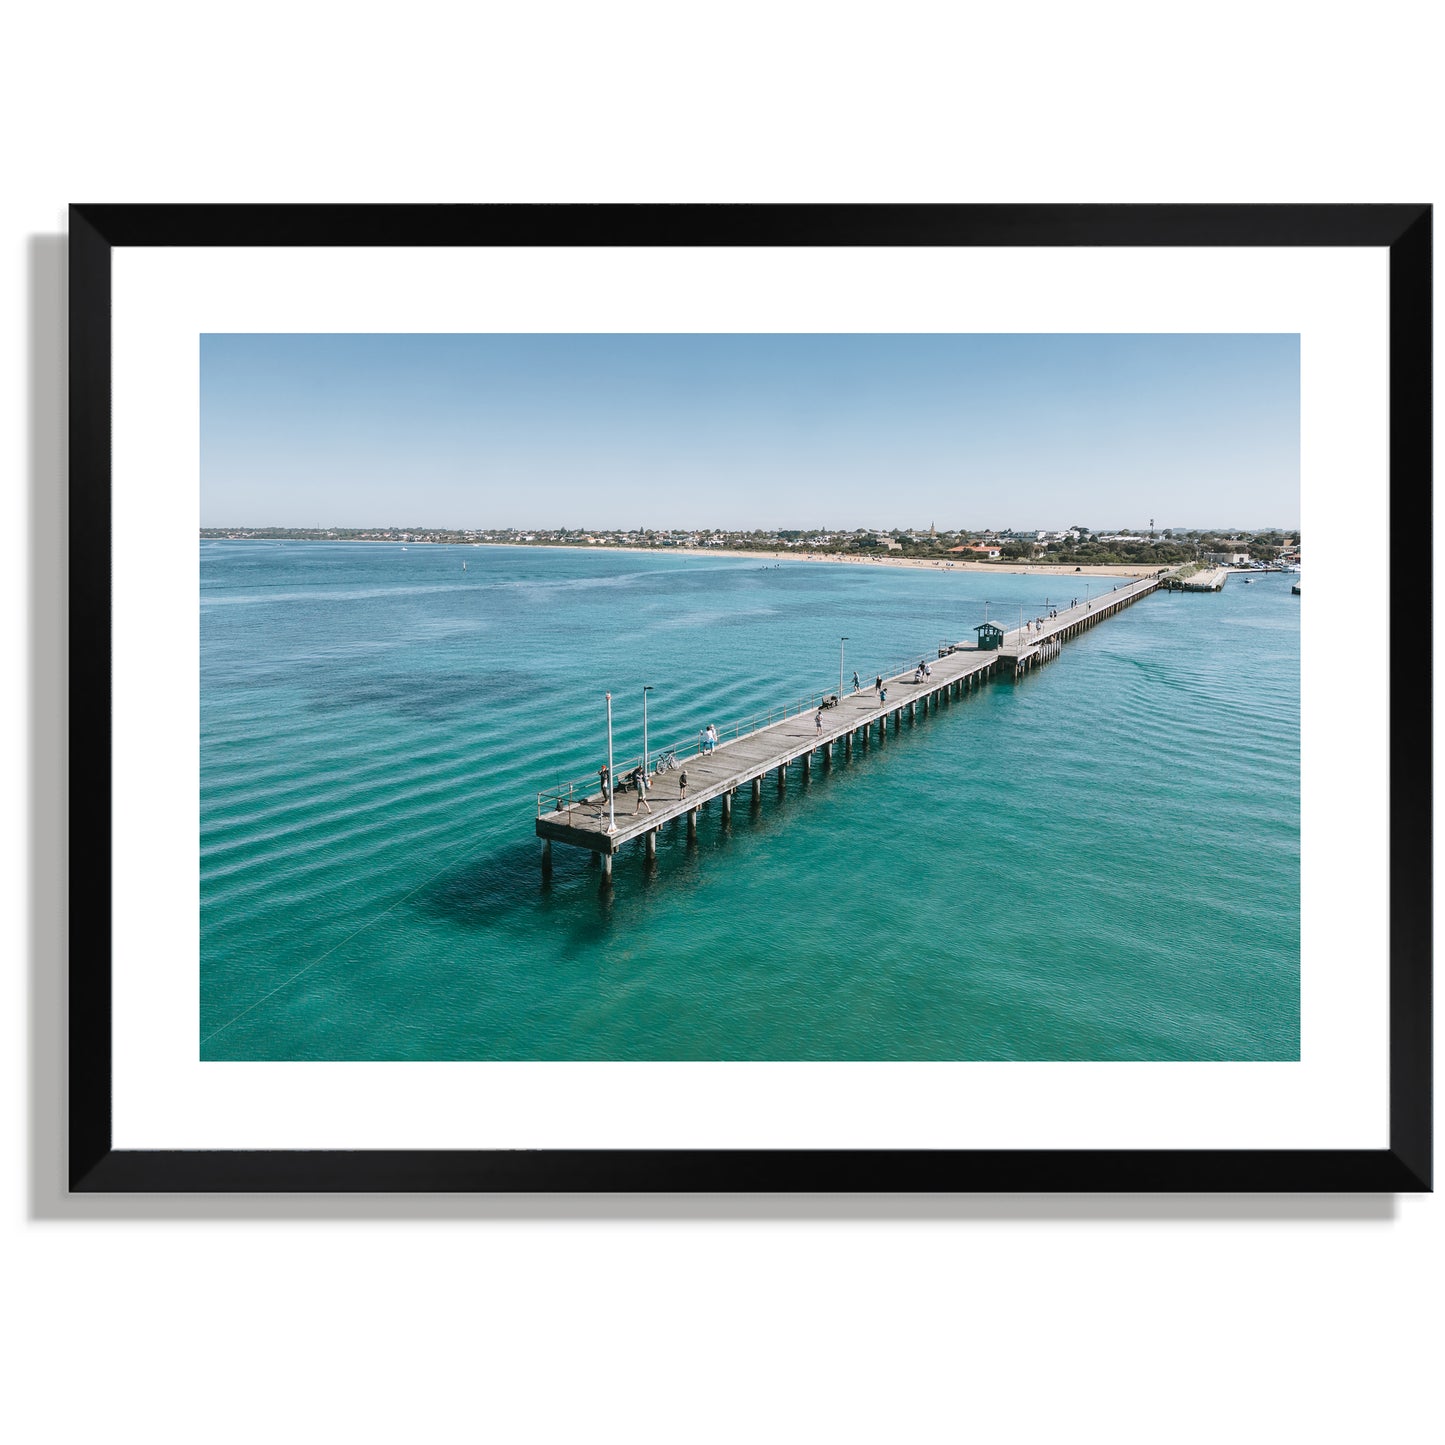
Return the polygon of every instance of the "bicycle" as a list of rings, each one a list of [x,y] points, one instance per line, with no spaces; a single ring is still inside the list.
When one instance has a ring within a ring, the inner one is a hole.
[[[678,765],[675,753],[669,750],[660,754],[656,760],[655,769],[656,774],[663,774],[677,767]]]

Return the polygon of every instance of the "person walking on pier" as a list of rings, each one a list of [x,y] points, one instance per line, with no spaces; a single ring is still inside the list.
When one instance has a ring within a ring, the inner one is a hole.
[[[688,782],[686,770],[682,769],[679,774],[679,798],[686,797],[688,786]]]
[[[855,669],[852,676],[852,686],[854,694],[858,693],[861,687],[859,675]]]
[[[605,813],[608,802],[611,795],[611,782],[610,773],[606,764],[599,768],[599,775],[601,794],[599,816]]]
[[[651,813],[652,809],[646,798],[646,791],[648,782],[644,768],[640,764],[634,771],[632,776],[635,784],[637,795],[637,802],[634,808],[634,815],[644,807]]]
[[[875,682],[875,688],[881,697],[883,690],[883,682],[881,675],[877,675]]]
[[[820,706],[815,713],[815,734],[820,735],[823,729],[823,710]]]
[[[706,729],[705,736],[706,752],[711,753],[716,749],[719,740],[717,731],[715,725],[709,723]]]

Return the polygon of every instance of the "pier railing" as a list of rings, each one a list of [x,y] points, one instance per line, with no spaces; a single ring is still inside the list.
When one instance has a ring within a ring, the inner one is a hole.
[[[751,736],[790,718],[809,715],[838,694],[834,688],[811,693],[717,728],[719,748]],[[565,782],[537,792],[537,817],[564,811],[570,807],[597,799],[602,790],[598,772],[589,777]],[[921,660],[930,663],[950,645],[944,641],[935,652],[909,653],[906,659],[895,658],[882,667],[871,667],[866,675],[859,669],[859,695],[874,691],[874,680],[880,676],[886,685],[911,676]],[[705,754],[704,729],[683,743],[649,749],[649,776],[656,771],[657,760],[670,754],[680,764]],[[613,786],[644,764],[639,753],[624,760],[614,759]],[[842,696],[854,695],[851,686],[846,686]]]

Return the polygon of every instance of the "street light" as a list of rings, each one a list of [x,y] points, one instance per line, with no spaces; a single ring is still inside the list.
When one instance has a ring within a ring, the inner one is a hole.
[[[615,778],[613,770],[612,703],[612,695],[609,691],[606,695],[608,742],[608,787],[609,821],[607,833],[615,833]]]
[[[844,645],[848,639],[847,635],[840,638],[840,679],[839,694],[840,702],[844,692]]]
[[[644,777],[650,777],[648,737],[648,726],[647,695],[653,689],[651,685],[644,685],[643,690],[643,717],[644,739]]]

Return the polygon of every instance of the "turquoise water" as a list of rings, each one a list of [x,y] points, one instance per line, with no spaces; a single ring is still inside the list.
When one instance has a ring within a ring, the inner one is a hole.
[[[1299,606],[1286,575],[1231,580],[1220,595],[1154,594],[1065,646],[1061,657],[1018,682],[995,683],[836,767],[750,808],[741,793],[728,831],[713,804],[690,844],[681,825],[664,828],[653,868],[636,847],[619,854],[610,890],[583,853],[558,846],[551,883],[543,884],[533,827],[535,790],[593,773],[606,754],[604,691],[613,691],[617,756],[641,750],[641,686],[650,682],[649,733],[653,749],[837,682],[839,635],[848,634],[847,666],[870,678],[886,658],[925,653],[990,614],[1006,620],[1083,593],[1084,579],[548,550],[324,543],[201,543],[201,1056],[206,1059],[1296,1059],[1299,1055]]]

